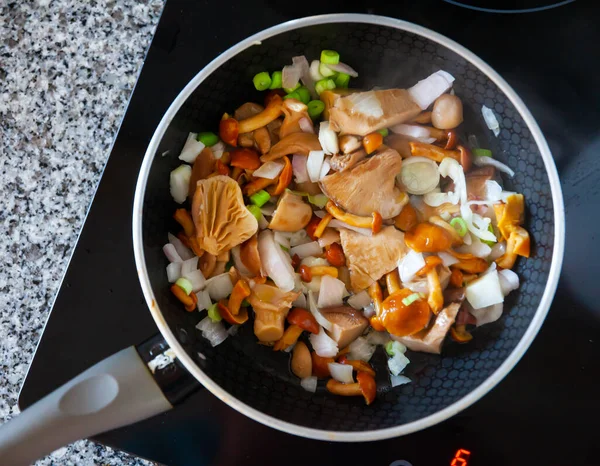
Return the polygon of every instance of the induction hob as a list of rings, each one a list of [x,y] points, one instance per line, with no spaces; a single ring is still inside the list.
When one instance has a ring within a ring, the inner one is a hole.
[[[490,64],[511,84],[529,107],[548,140],[562,180],[567,214],[567,240],[563,274],[552,308],[537,338],[519,364],[495,389],[471,407],[439,425],[405,437],[365,444],[341,444],[302,439],[267,428],[240,415],[202,388],[170,412],[145,421],[97,436],[93,440],[158,462],[173,465],[200,464],[357,464],[406,466],[449,465],[473,466],[518,465],[600,465],[600,449],[597,438],[600,405],[596,382],[600,371],[600,332],[598,218],[600,203],[600,89],[598,85],[600,29],[595,23],[600,9],[581,2],[567,2],[556,8],[522,14],[492,13],[459,7],[457,3],[478,7],[487,2],[470,0],[447,2],[440,0],[396,1],[392,7],[381,1],[370,1],[349,11],[346,1],[334,0],[315,5],[267,0],[241,5],[233,2],[168,0],[94,200],[19,398],[22,410],[97,361],[129,345],[139,343],[157,332],[139,287],[131,243],[131,208],[138,169],[151,137],[164,112],[185,84],[210,60],[240,40],[260,30],[300,16],[344,11],[385,15],[411,21],[437,31],[466,46]],[[533,0],[524,2],[490,2],[501,8],[537,7],[557,2]],[[471,453],[462,453],[463,460],[452,460],[461,448]]]

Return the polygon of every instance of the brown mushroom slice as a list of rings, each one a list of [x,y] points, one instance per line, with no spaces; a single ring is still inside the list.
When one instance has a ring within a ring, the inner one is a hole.
[[[254,131],[253,136],[254,140],[254,144],[261,154],[264,154],[268,153],[271,147],[271,138],[270,133],[266,126],[258,129]]]
[[[192,169],[192,173],[190,179],[188,193],[190,198],[193,198],[196,189],[196,185],[199,180],[206,179],[210,174],[214,172],[216,160],[210,147],[205,147],[200,153],[195,160]]]
[[[460,303],[453,303],[440,311],[432,325],[425,329],[413,335],[404,337],[396,337],[392,335],[392,338],[402,343],[411,350],[436,354],[440,354],[443,341],[448,333],[455,320],[461,305]]]
[[[284,321],[293,302],[300,294],[296,292],[283,292],[275,286],[263,284],[257,284],[252,287],[252,293],[247,299],[255,312],[254,327],[254,332],[259,341],[266,343],[271,343],[277,341],[283,336],[284,330]]]
[[[261,275],[261,269],[262,265],[258,249],[258,244],[257,235],[253,235],[250,239],[243,243],[240,247],[240,259],[243,264],[253,276],[257,276]]]
[[[260,113],[265,109],[262,105],[251,102],[247,102],[234,111],[234,117],[237,121],[244,120]]]
[[[319,99],[324,103],[325,107],[323,112],[323,116],[324,120],[329,120],[329,114],[330,110],[341,97],[349,95],[358,92],[357,90],[347,89],[340,88],[340,89],[327,90],[322,92],[319,96]]]
[[[324,194],[347,212],[360,216],[369,217],[375,212],[379,212],[383,219],[389,219],[397,216],[408,201],[408,196],[397,187],[395,181],[396,175],[400,173],[402,165],[402,159],[396,150],[386,148],[381,152],[360,162],[353,167],[342,172],[337,172],[323,178],[320,183]]]
[[[309,223],[312,216],[312,210],[310,206],[303,201],[302,197],[286,189],[278,200],[277,207],[267,228],[277,231],[294,232],[301,230]]]
[[[322,192],[319,183],[317,182],[305,181],[307,182],[300,183],[296,183],[296,190],[303,193],[307,193],[313,195],[322,194]]]
[[[293,133],[303,132],[299,123],[303,117],[312,123],[307,111],[307,107],[305,104],[298,100],[290,98],[284,100],[282,109],[284,116],[284,120],[279,131],[279,137],[282,139]]]
[[[294,154],[308,155],[310,151],[321,150],[321,145],[316,134],[300,132],[287,135],[285,138],[281,138],[280,141],[273,146],[268,154],[261,156],[261,161],[266,162],[278,159],[287,155]]]
[[[338,141],[340,150],[344,154],[349,154],[356,151],[362,147],[362,142],[357,136],[351,135],[346,134],[339,137]]]
[[[337,154],[332,157],[330,161],[330,165],[332,169],[338,172],[342,172],[351,168],[358,164],[361,161],[366,158],[367,155],[363,148],[349,154]]]
[[[411,139],[405,136],[398,134],[389,134],[385,139],[386,145],[395,150],[400,154],[402,158],[407,158],[411,156],[411,152],[410,143]]]
[[[413,101],[406,89],[389,89],[356,93],[337,99],[329,111],[329,119],[332,129],[344,133],[364,136],[375,131],[408,121],[416,117],[421,111],[420,107]]]
[[[339,348],[344,348],[354,341],[362,334],[369,324],[368,320],[364,316],[361,312],[349,306],[338,306],[340,307],[324,308],[320,310],[321,314],[329,321],[333,324],[333,331],[327,332],[331,338],[337,342]]]
[[[258,229],[258,223],[256,219],[245,206],[241,189],[235,180],[227,176],[220,175],[204,180],[198,181],[192,204],[192,216],[196,229],[196,237],[199,247],[211,254],[218,256],[221,252],[226,251],[245,241],[255,234]]]
[[[379,233],[369,237],[347,229],[340,229],[340,237],[348,268],[350,272],[350,278],[353,290],[358,292],[367,288],[373,283],[397,267],[399,261],[409,251],[404,241],[404,234],[391,225],[382,229]]]

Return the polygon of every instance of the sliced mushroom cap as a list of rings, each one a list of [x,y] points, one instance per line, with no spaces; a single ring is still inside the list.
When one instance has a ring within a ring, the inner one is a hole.
[[[349,272],[353,291],[358,292],[365,289],[383,276],[396,268],[399,260],[404,257],[408,250],[404,240],[404,234],[391,225],[382,229],[379,233],[369,237],[347,229],[340,229],[340,236]]]
[[[299,295],[299,293],[293,292],[283,292],[275,286],[263,284],[257,284],[253,286],[251,295],[247,299],[255,312],[254,329],[255,336],[262,342],[267,343],[278,341],[283,335],[284,331],[284,322],[288,312],[291,307],[293,302]]]
[[[258,229],[258,222],[245,206],[241,190],[236,181],[227,176],[220,175],[204,180],[198,181],[192,204],[192,216],[196,228],[197,240],[200,248],[216,256],[249,239]]]
[[[338,343],[338,347],[341,349],[346,347],[362,334],[367,327],[369,323],[362,313],[349,306],[340,306],[338,307],[321,309],[321,314],[333,324],[333,331],[327,333]]]
[[[280,128],[279,135],[281,139],[285,138],[288,135],[294,133],[302,132],[299,122],[302,118],[306,118],[310,122],[311,120],[308,114],[306,105],[297,99],[284,99],[282,110],[284,115],[284,120]]]
[[[268,228],[278,231],[295,232],[305,227],[309,222],[312,216],[312,210],[310,206],[303,201],[302,197],[295,194],[287,189],[281,196],[278,201],[277,208],[274,213]]]
[[[330,161],[330,165],[333,170],[340,172],[342,172],[351,168],[358,164],[361,161],[366,158],[367,155],[364,149],[360,149],[348,154],[337,154],[332,157]]]
[[[308,155],[310,151],[321,150],[321,145],[316,134],[300,132],[290,134],[283,138],[271,148],[270,152],[261,157],[262,162],[272,161],[290,154],[295,154]]]
[[[346,211],[353,214],[366,217],[371,216],[374,212],[378,212],[384,220],[397,216],[408,201],[408,196],[397,187],[395,181],[396,176],[400,173],[402,165],[402,159],[396,150],[385,148],[382,152],[361,162],[347,170],[329,175],[322,179],[320,183],[324,194]]]
[[[442,344],[446,336],[455,320],[460,307],[460,303],[453,303],[440,311],[433,324],[429,327],[413,335],[404,337],[396,337],[392,335],[392,338],[402,343],[411,350],[436,354],[440,354]]]
[[[406,89],[389,89],[356,93],[336,99],[329,113],[329,120],[333,130],[348,134],[363,136],[378,130],[411,120],[421,113],[421,109],[412,99]]]

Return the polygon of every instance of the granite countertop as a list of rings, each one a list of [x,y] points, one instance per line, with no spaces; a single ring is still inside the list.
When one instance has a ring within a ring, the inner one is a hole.
[[[20,2],[9,0],[0,2],[0,251],[3,260],[0,269],[0,423],[18,414],[17,397],[38,341],[111,147],[160,15],[165,0],[98,0],[94,1],[34,0]],[[39,461],[39,465],[146,464],[150,463],[86,441],[80,441]]]

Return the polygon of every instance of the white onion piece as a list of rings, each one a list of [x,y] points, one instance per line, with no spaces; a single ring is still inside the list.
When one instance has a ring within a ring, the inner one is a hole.
[[[202,142],[197,141],[197,133],[189,133],[183,148],[178,158],[181,160],[191,164],[193,163],[202,150],[206,147]]]
[[[396,351],[393,357],[388,359],[388,367],[391,373],[396,376],[400,375],[400,374],[411,361],[400,351]]]
[[[368,293],[365,290],[353,295],[348,299],[347,303],[355,309],[361,310],[371,304],[371,299]]]
[[[260,216],[258,219],[258,226],[260,230],[264,230],[268,228],[269,223],[261,212]]]
[[[365,338],[370,344],[375,345],[386,345],[390,340],[390,336],[387,331],[383,331],[379,332],[372,329]]]
[[[502,188],[499,183],[493,180],[486,180],[485,185],[485,199],[488,201],[497,202],[502,201],[506,202],[507,198],[511,195],[516,194],[515,192],[505,191]]]
[[[196,255],[188,248],[175,236],[168,232],[168,239],[170,243],[174,246],[179,256],[181,257],[182,261],[184,261],[194,257]]]
[[[463,239],[464,244],[469,245],[473,244],[472,243],[472,235],[468,232],[463,236],[462,240]]]
[[[311,256],[318,256],[322,254],[323,250],[317,241],[313,241],[313,242],[302,244],[291,248],[290,253],[292,257],[297,254],[301,259]]]
[[[307,267],[324,266],[328,266],[330,265],[326,259],[319,257],[314,257],[310,256],[301,260],[301,265],[306,265]]]
[[[471,282],[466,287],[466,298],[474,309],[478,309],[503,302],[504,298],[500,284],[498,273],[497,271],[493,271],[493,272],[486,274]]]
[[[285,88],[294,88],[298,83],[302,74],[302,70],[300,66],[294,64],[285,66],[282,70],[282,86],[285,90]]]
[[[320,65],[320,61],[318,60],[313,60],[310,65],[310,75],[311,77],[315,82],[325,78],[324,77],[320,72],[319,69]]]
[[[316,376],[310,376],[305,378],[301,379],[300,384],[303,389],[309,392],[314,393],[316,392],[318,380]]]
[[[311,96],[311,99],[319,99],[318,95],[315,89],[315,84],[318,79],[314,79],[311,72],[311,68],[305,56],[292,57],[293,64],[300,68],[300,79],[303,85],[307,87]],[[301,122],[299,122],[301,127],[302,128]]]
[[[298,120],[298,124],[302,132],[314,134],[315,130],[314,129],[313,123],[308,118],[304,117]]]
[[[437,139],[432,137],[424,137],[422,138],[417,138],[418,141],[421,142],[428,144],[430,144],[434,143]]]
[[[289,257],[274,240],[273,233],[269,230],[264,230],[259,234],[258,241],[258,250],[265,273],[275,282],[276,286],[284,292],[293,291],[295,284],[295,274],[290,262]]]
[[[426,277],[421,277],[413,281],[407,282],[402,282],[403,287],[407,288],[416,293],[420,293],[429,294],[429,287],[428,282]]]
[[[275,231],[274,234],[274,241],[288,250],[290,249],[290,242],[289,237],[285,235],[281,232]]]
[[[476,320],[476,324],[478,327],[485,324],[493,322],[499,319],[503,312],[503,303],[498,303],[490,306],[479,309],[473,309],[469,312],[474,316]]]
[[[416,139],[421,138],[428,138],[432,137],[428,128],[417,125],[399,124],[389,128],[392,132],[398,134],[408,136]]]
[[[330,307],[339,306],[343,305],[343,298],[346,290],[344,282],[328,275],[321,276],[321,283],[317,305],[319,309]]]
[[[182,204],[187,199],[192,169],[190,165],[183,164],[170,172],[170,193],[176,203]]]
[[[363,309],[363,315],[368,319],[374,315],[375,315],[375,310],[373,302]]]
[[[432,191],[439,185],[440,174],[438,166],[434,161],[424,157],[416,156],[404,160],[402,164],[401,173],[398,175],[402,184],[406,189],[409,194],[422,195]]]
[[[275,209],[276,211],[276,206],[272,204],[266,204],[261,207],[260,209],[261,213],[265,216],[273,216]]]
[[[226,147],[222,140],[210,147],[214,157],[218,160],[222,158],[223,154],[225,151]]]
[[[205,287],[208,292],[210,297],[213,301],[217,301],[225,298],[229,296],[233,290],[233,286],[231,282],[231,279],[228,273],[224,273],[211,278],[206,281]]]
[[[352,376],[353,368],[351,365],[335,363],[328,363],[328,367],[332,378],[342,383],[353,383],[354,381]]]
[[[415,103],[423,110],[427,109],[436,99],[452,87],[452,84],[455,80],[453,76],[444,71],[441,70],[434,73],[428,77],[420,81],[412,87],[407,90]]]
[[[481,110],[485,122],[488,128],[493,131],[494,135],[497,137],[500,133],[500,128],[499,123],[495,115],[492,110],[484,105]]]
[[[319,290],[320,290],[321,276],[315,276],[317,277],[312,277],[311,281],[307,283],[304,283],[304,287],[309,291],[314,292],[312,293],[318,294]]]
[[[339,232],[331,228],[326,228],[324,232],[320,238],[318,238],[318,242],[321,247],[325,247],[330,245],[335,242],[339,243],[341,242]]]
[[[323,162],[320,173],[319,174],[319,181],[323,179],[329,172],[331,168],[330,162],[331,158],[327,157]],[[311,199],[309,196],[309,200]]]
[[[284,164],[280,162],[274,161],[269,161],[260,166],[257,170],[254,171],[252,175],[257,178],[275,179],[281,172],[284,168]]]
[[[222,343],[228,336],[228,334],[222,322],[223,321],[214,322],[207,316],[196,325],[196,328],[202,332],[202,336],[208,340],[212,344],[210,345],[214,347]]]
[[[358,113],[367,117],[378,118],[383,117],[383,110],[381,104],[374,91],[370,91],[366,92],[363,92],[351,94],[344,98],[349,102],[354,114]]]
[[[516,273],[509,269],[505,269],[498,272],[500,284],[503,293],[505,297],[512,291],[518,289],[520,284],[519,277]]]
[[[306,230],[302,229],[297,231],[290,234],[289,233],[290,247],[294,247],[311,242],[311,240],[306,231]]]
[[[346,64],[341,62],[336,63],[338,64],[327,64],[326,66],[333,71],[342,73],[347,74],[352,77],[358,77],[358,72],[353,69],[353,68]]]
[[[293,307],[299,307],[307,310],[308,304],[306,297],[304,293],[300,293],[297,299],[292,302]]]
[[[317,306],[315,297],[313,291],[308,291],[308,299],[309,309],[319,324],[324,328],[329,331],[333,331],[333,324],[322,315],[319,310]],[[311,280],[315,282],[315,279]],[[321,278],[320,276],[316,278]]]
[[[212,302],[210,298],[210,296],[207,290],[206,289],[196,293],[197,301],[197,307],[198,311],[201,311],[206,310],[212,306]]]
[[[340,229],[340,228],[352,230],[365,236],[372,236],[372,230],[368,228],[355,227],[336,219],[332,219],[329,223],[328,226],[332,228],[336,228]]]
[[[396,375],[390,375],[390,382],[392,387],[394,387],[413,382],[409,378],[403,375],[399,375],[395,376]]]
[[[339,145],[337,135],[330,127],[329,121],[324,121],[320,123],[319,129],[319,133],[318,138],[323,150],[325,154],[331,155],[339,153]]]
[[[182,262],[181,267],[181,274],[184,275],[198,269],[198,263],[199,257],[195,256],[191,258]]]
[[[168,243],[163,246],[163,251],[168,260],[172,263],[181,263],[184,261],[183,260],[178,253],[175,247],[172,243]]]
[[[181,276],[181,262],[171,262],[166,268],[167,276],[169,283],[175,283]],[[168,244],[171,246],[173,245]]]
[[[458,204],[459,202],[463,204],[467,202],[467,196],[466,181],[464,171],[461,165],[455,160],[447,156],[439,165],[439,172],[442,177],[450,177],[454,183],[455,192],[441,193],[436,193],[432,192],[425,195],[423,199],[426,204],[433,207],[436,207],[444,203]]]
[[[241,325],[231,325],[227,331],[228,335],[232,336],[236,335]],[[292,347],[295,345],[291,345]]]
[[[490,218],[483,217],[478,214],[472,212],[470,205],[462,205],[460,209],[461,215],[467,226],[469,231],[475,236],[486,241],[497,242],[496,236],[488,230],[489,225],[491,222]]]
[[[490,260],[494,261],[506,253],[506,242],[498,242],[491,248],[491,252],[489,256]]]
[[[399,262],[398,266],[401,282],[409,282],[413,279],[417,272],[423,268],[426,264],[422,253],[417,253],[411,249]]]
[[[376,347],[374,343],[368,341],[368,339],[364,337],[359,337],[351,343],[348,347],[349,351],[348,355],[348,359],[353,360],[361,360],[367,362],[371,359],[376,349]]]
[[[292,165],[294,177],[296,183],[303,183],[308,181],[309,179],[307,168],[307,156],[295,154],[292,159]]]
[[[319,334],[310,334],[309,339],[310,342],[317,355],[323,357],[335,357],[338,352],[338,347],[336,342],[327,335],[323,328],[320,328]]]
[[[474,156],[473,159],[473,164],[477,166],[492,166],[505,173],[512,177],[516,174],[511,168],[499,161],[491,157],[483,156]]]
[[[447,267],[448,267],[459,262],[459,260],[450,254],[443,251],[438,253],[438,255],[442,261],[443,265]]]
[[[472,245],[462,245],[457,248],[457,252],[462,253],[469,253],[475,256],[480,258],[484,258],[488,257],[492,250],[491,247],[484,243],[476,236],[472,238]]]
[[[195,293],[201,290],[205,287],[206,280],[204,276],[201,271],[202,270],[197,269],[197,270],[192,271],[183,275],[183,278],[189,280],[192,285],[192,291]]]
[[[325,155],[323,151],[310,151],[308,157],[306,166],[308,175],[311,182],[318,182]]]

